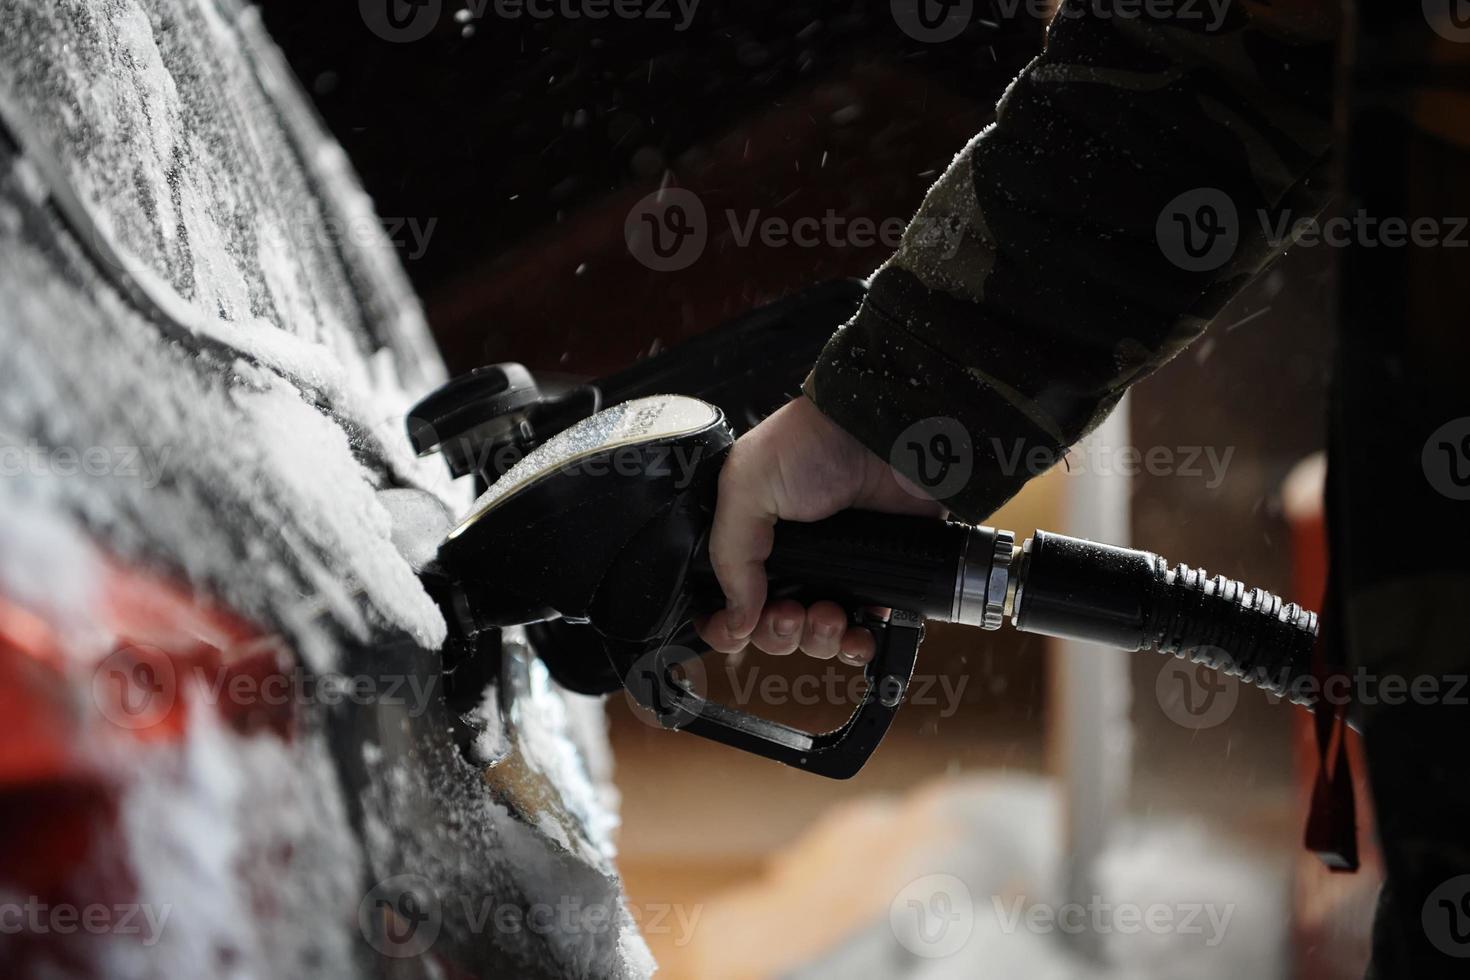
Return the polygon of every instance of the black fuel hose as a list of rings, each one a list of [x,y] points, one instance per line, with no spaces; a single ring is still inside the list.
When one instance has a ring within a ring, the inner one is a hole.
[[[1182,564],[1172,566],[1155,553],[1109,545],[1038,530],[1022,549],[1013,604],[1013,623],[1022,631],[1082,640],[1129,650],[1151,650],[1187,658],[1297,704],[1313,705],[1312,654],[1318,631],[1318,615],[1262,589],[1247,588],[1242,582]]]

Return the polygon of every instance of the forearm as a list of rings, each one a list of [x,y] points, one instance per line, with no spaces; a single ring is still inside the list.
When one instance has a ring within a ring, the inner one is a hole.
[[[973,466],[968,481],[940,497],[965,518],[981,519],[1014,494],[1035,471],[1035,460],[1052,460],[1102,419],[1125,390],[1184,348],[1271,256],[1266,215],[1314,213],[1326,199],[1320,172],[1331,142],[1332,23],[1326,14],[1272,11],[1269,20],[1232,11],[1225,24],[1211,32],[1203,22],[1095,15],[1090,1],[1057,16],[1046,49],[1016,80],[998,105],[996,121],[965,148],[929,193],[896,255],[878,271],[862,310],[830,342],[807,381],[807,394],[828,415],[919,485],[934,485],[923,454],[895,444],[919,420],[946,418],[945,432],[964,435],[949,451]],[[1236,240],[1199,259],[1170,239],[1170,204],[1182,195],[1186,204],[1228,201],[1235,215],[1221,215]]]

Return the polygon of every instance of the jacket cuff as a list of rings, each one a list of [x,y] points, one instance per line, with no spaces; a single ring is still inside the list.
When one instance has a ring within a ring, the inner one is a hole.
[[[854,318],[829,340],[803,387],[805,395],[826,415],[926,493],[969,522],[982,521],[1009,499],[1027,482],[1057,463],[1070,441],[1028,398],[976,369],[966,368],[909,330],[900,320],[885,313],[869,296]]]

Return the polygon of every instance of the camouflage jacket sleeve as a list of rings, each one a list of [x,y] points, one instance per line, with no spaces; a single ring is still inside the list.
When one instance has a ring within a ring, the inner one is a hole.
[[[1066,0],[1050,27],[1047,47],[1011,85],[998,104],[996,120],[965,147],[929,192],[895,255],[876,273],[861,311],[832,337],[804,388],[821,410],[966,519],[981,520],[1104,418],[1128,386],[1149,374],[1200,335],[1210,317],[1270,259],[1269,235],[1284,214],[1307,216],[1325,204],[1324,163],[1332,141],[1333,3],[1279,0],[1269,8],[1232,2],[1223,21],[1147,15],[1148,4],[1130,5],[1131,15],[1103,16],[1094,0]]]

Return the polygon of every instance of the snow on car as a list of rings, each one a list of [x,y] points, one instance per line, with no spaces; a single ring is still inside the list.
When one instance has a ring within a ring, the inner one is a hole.
[[[405,488],[429,492],[450,512],[468,504],[433,464],[414,459],[403,431],[403,411],[444,377],[419,307],[341,150],[322,130],[252,9],[234,0],[22,0],[7,5],[0,54],[0,706],[8,735],[0,753],[0,958],[9,976],[181,976],[644,976],[653,969],[614,872],[604,736],[589,701],[559,692],[515,634],[507,635],[503,691],[489,690],[474,753],[457,744],[436,651],[446,626],[418,579]]]

